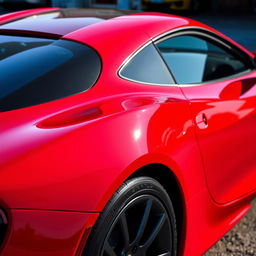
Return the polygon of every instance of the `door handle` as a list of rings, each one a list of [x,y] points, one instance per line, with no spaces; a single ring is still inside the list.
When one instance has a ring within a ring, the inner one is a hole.
[[[199,129],[206,129],[208,126],[208,119],[205,113],[201,113],[197,115],[195,120],[196,124]]]

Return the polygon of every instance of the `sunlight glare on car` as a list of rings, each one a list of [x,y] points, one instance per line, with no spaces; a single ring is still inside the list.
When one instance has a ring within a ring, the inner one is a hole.
[[[137,129],[133,131],[135,132],[133,133],[135,141],[138,141],[140,139],[141,135],[141,129]]]

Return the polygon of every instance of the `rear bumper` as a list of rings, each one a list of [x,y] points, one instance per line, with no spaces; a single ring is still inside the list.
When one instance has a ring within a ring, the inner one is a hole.
[[[17,209],[8,211],[8,217],[9,221],[8,230],[1,252],[1,256],[11,256],[15,255],[24,256],[59,256],[80,255],[79,251],[82,251],[92,226],[93,226],[98,216],[98,213],[71,212],[43,210],[23,210]]]

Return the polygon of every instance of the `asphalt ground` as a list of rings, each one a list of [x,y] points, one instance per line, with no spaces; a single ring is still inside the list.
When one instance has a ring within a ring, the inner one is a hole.
[[[242,220],[228,233],[207,252],[204,256],[256,256],[256,199],[252,204],[252,208]],[[189,17],[205,23],[210,26],[220,31],[239,43],[251,51],[256,51],[256,14],[244,15],[246,14],[241,15],[235,14],[237,15],[214,15],[205,14],[201,15],[190,15]],[[0,14],[8,13],[8,10],[0,7]]]
[[[256,200],[253,201],[251,210],[247,214],[237,225],[209,250],[204,256],[256,256]]]

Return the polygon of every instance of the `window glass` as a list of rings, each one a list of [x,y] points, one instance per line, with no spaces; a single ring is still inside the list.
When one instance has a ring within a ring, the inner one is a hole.
[[[144,48],[131,59],[120,71],[120,75],[125,78],[132,81],[151,84],[164,85],[169,85],[174,83],[173,79],[167,67],[159,54],[156,49],[154,45],[150,44]]]
[[[181,84],[200,83],[222,78],[236,74],[246,70],[247,68],[240,58],[238,58],[222,48],[212,43],[208,40],[195,36],[184,35],[168,39],[157,44],[157,46],[175,78],[177,82]]]
[[[5,111],[34,105],[69,96],[89,89],[96,81],[99,75],[101,67],[101,62],[99,56],[94,50],[87,46],[82,44],[70,41],[16,36],[0,35],[0,111]]]

